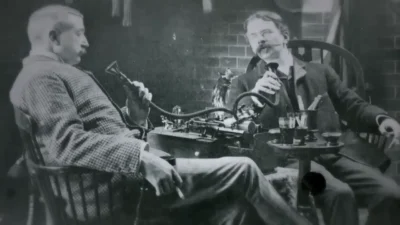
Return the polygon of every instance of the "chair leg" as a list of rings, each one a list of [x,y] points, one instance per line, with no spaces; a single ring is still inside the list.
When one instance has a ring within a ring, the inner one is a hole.
[[[57,224],[53,223],[52,217],[50,211],[47,206],[44,200],[40,194],[41,193],[35,193],[33,198],[34,206],[35,206],[33,210],[35,210],[36,214],[35,223],[34,225],[43,225],[55,225]],[[34,224],[26,224],[28,225],[32,225]]]
[[[27,220],[26,225],[33,225],[34,221],[35,211],[36,207],[36,203],[35,199],[36,197],[35,193],[31,190],[30,189],[30,193],[28,197],[28,207]]]
[[[44,209],[44,217],[45,223],[43,224],[48,225],[55,225],[57,224],[53,223],[52,218],[50,211],[45,202],[43,198],[39,195],[38,199],[38,203],[42,204],[41,205],[40,209],[41,207],[42,211],[41,209],[42,213]]]
[[[52,218],[49,210],[47,206],[45,206],[45,213],[46,223],[44,224],[49,225],[55,225],[52,220]]]

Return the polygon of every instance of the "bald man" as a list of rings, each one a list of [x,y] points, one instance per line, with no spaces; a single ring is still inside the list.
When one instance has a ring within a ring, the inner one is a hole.
[[[77,166],[112,173],[112,176],[105,176],[100,179],[100,204],[104,207],[100,214],[106,217],[109,213],[104,205],[109,196],[104,186],[109,182],[113,183],[114,209],[120,213],[123,205],[120,187],[122,175],[127,176],[132,188],[137,187],[137,181],[141,176],[154,187],[160,203],[155,206],[168,208],[175,212],[180,209],[189,209],[199,203],[210,202],[209,212],[202,212],[203,218],[188,218],[200,223],[219,224],[242,224],[248,213],[254,211],[265,224],[304,225],[311,224],[298,214],[283,201],[255,164],[249,158],[191,159],[177,159],[175,168],[159,157],[149,152],[149,145],[144,141],[136,138],[129,124],[145,126],[150,109],[148,103],[152,96],[142,83],[132,82],[138,91],[131,91],[127,87],[127,104],[123,111],[110,98],[91,73],[81,70],[76,67],[89,45],[85,35],[83,15],[76,10],[65,6],[53,5],[39,9],[31,15],[28,25],[28,34],[31,45],[31,52],[23,61],[23,67],[16,80],[10,93],[10,98],[13,105],[31,116],[38,125],[35,135],[47,165]],[[86,177],[84,182],[85,198],[90,220],[96,217],[94,194],[88,190],[94,182],[90,177]],[[78,219],[83,220],[85,216],[81,203],[78,181],[71,177],[72,193],[77,210]],[[71,218],[72,212],[66,188],[62,186],[62,197],[67,203],[66,212]],[[234,196],[230,198],[224,198],[226,202],[217,206],[218,210],[212,207],[219,197]],[[176,192],[177,188],[183,192],[184,199],[179,198]],[[125,202],[132,205],[136,202]],[[130,225],[133,220],[127,220]]]

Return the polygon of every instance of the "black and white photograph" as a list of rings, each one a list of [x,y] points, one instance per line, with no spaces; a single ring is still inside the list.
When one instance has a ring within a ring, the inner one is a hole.
[[[400,0],[83,0],[1,0],[0,5],[0,116],[0,225],[398,225],[400,221]]]

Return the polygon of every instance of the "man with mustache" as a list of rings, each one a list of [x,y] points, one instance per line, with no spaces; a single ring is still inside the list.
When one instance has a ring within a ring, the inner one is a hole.
[[[397,121],[389,117],[385,111],[364,101],[355,93],[346,87],[332,68],[325,65],[313,63],[306,63],[294,57],[287,48],[290,34],[287,24],[283,20],[280,15],[269,11],[259,11],[248,17],[244,24],[247,39],[254,53],[262,59],[253,70],[242,75],[232,81],[232,86],[228,98],[228,107],[231,107],[234,101],[239,94],[250,91],[264,95],[272,101],[276,95],[280,95],[280,103],[278,107],[272,108],[267,105],[263,105],[262,101],[256,97],[245,98],[240,104],[254,105],[260,112],[259,120],[265,128],[273,128],[278,127],[278,116],[286,116],[286,112],[299,110],[299,105],[296,96],[301,95],[306,109],[318,94],[324,96],[318,110],[320,118],[326,118],[324,123],[318,124],[320,132],[331,127],[341,127],[328,119],[333,118],[335,111],[352,126],[360,128],[364,127],[378,129],[384,134],[391,132],[393,139],[390,147],[399,147],[400,135],[400,126]],[[352,160],[341,154],[318,156],[312,163],[312,170],[320,173],[325,177],[327,184],[326,190],[316,197],[317,203],[321,206],[324,217],[325,223],[331,225],[352,225],[359,224],[357,206],[355,197],[362,197],[366,200],[369,210],[368,225],[384,225],[397,224],[399,220],[400,208],[400,187],[391,179],[374,168],[364,165]],[[277,63],[279,67],[275,75],[269,68],[270,63]]]
[[[149,151],[149,144],[135,137],[135,133],[129,129],[129,123],[146,127],[152,95],[142,83],[133,82],[130,88],[125,88],[128,96],[125,111],[120,110],[90,72],[81,70],[76,67],[89,44],[86,38],[83,16],[78,10],[58,5],[50,5],[37,10],[30,16],[27,30],[31,48],[30,55],[23,60],[23,66],[10,92],[10,98],[14,107],[30,115],[37,125],[35,135],[46,165],[69,166],[78,166],[114,174],[99,178],[99,195],[101,210],[103,218],[101,222],[107,223],[108,208],[105,206],[108,195],[105,185],[111,181],[114,188],[113,198],[114,214],[119,218],[124,216],[122,208],[124,204],[133,205],[137,202],[122,202],[121,190],[122,174],[127,177],[133,189],[139,189],[138,182],[142,176],[154,189],[159,201],[152,207],[164,207],[173,211],[192,207],[200,203],[211,202],[209,206],[218,205],[217,209],[204,209],[200,223],[221,224],[241,224],[248,213],[253,212],[261,218],[263,224],[310,225],[309,221],[299,215],[285,203],[252,160],[242,157],[227,157],[216,159],[176,159],[176,167]],[[91,187],[94,181],[88,176],[84,183],[85,198],[89,218],[93,220],[96,216],[95,207],[95,197]],[[79,183],[74,177],[70,177],[73,196],[75,203],[82,202],[78,189]],[[66,213],[72,215],[71,205],[65,185],[61,185],[61,196],[66,202]],[[83,205],[76,204],[77,218],[82,221],[85,217]],[[117,224],[133,224],[132,218],[122,221]],[[186,215],[178,214],[177,223],[184,219]],[[177,195],[181,190],[183,199]],[[224,204],[216,204],[222,199]],[[188,218],[191,224],[194,218]]]

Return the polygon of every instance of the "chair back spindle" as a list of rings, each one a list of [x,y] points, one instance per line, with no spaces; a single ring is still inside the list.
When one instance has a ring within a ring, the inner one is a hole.
[[[51,224],[64,225],[68,225],[73,224],[77,225],[88,224],[104,224],[104,217],[111,224],[118,224],[118,216],[114,214],[115,208],[114,200],[118,197],[123,198],[127,179],[121,175],[121,194],[123,196],[115,196],[115,189],[111,181],[115,178],[114,174],[107,173],[86,168],[69,166],[56,166],[48,165],[40,149],[35,137],[37,126],[34,120],[27,114],[18,108],[14,108],[16,124],[18,126],[24,149],[24,157],[33,185],[39,190],[40,194],[43,198],[50,217]],[[107,204],[99,204],[106,199],[100,199],[100,192],[105,193]],[[93,203],[94,208],[91,208],[89,202]]]

